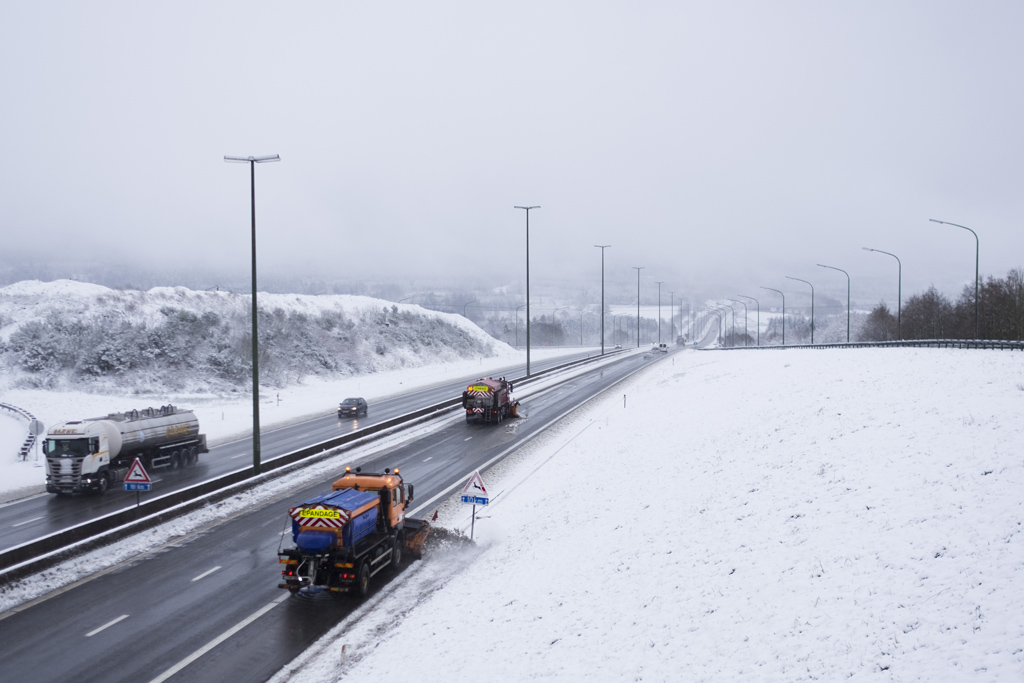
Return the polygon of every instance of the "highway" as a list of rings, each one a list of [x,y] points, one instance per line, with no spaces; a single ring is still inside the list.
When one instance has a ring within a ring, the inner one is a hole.
[[[371,402],[368,415],[360,419],[339,419],[333,411],[338,405],[325,405],[325,415],[308,421],[276,429],[261,429],[261,457],[265,461],[308,445],[319,443],[445,400],[459,397],[467,384],[483,375],[517,377],[525,375],[525,364],[494,369],[448,382]],[[104,495],[59,496],[55,494],[43,494],[0,506],[0,551],[121,509],[135,505],[136,495],[113,488]],[[198,466],[181,470],[159,469],[148,473],[155,481],[152,492],[141,493],[141,500],[165,494],[234,471],[252,468],[252,441],[249,437],[210,448],[210,454],[201,455]],[[535,373],[589,355],[583,352],[531,363],[531,372]]]
[[[350,613],[359,602],[348,595],[293,596],[277,587],[280,576],[277,554],[288,506],[330,488],[332,477],[251,509],[193,536],[44,597],[16,611],[0,614],[0,637],[5,680],[108,682],[121,681],[265,681]],[[374,454],[360,464],[367,472],[399,467],[406,481],[415,485],[414,509],[459,487],[471,473],[502,457],[614,383],[665,356],[661,354],[631,354],[523,400],[520,419],[501,425],[467,425],[460,417],[420,439]],[[392,575],[386,571],[373,578],[372,591],[377,591]],[[419,516],[426,516],[438,503],[432,502]]]

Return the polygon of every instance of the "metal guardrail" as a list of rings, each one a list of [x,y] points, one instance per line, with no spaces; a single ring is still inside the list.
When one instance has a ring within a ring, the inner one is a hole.
[[[698,350],[722,350],[726,351],[737,350],[774,349],[795,349],[854,348],[906,347],[927,348],[949,348],[999,350],[1024,350],[1024,342],[1019,341],[943,339],[917,340],[870,342],[833,343],[800,344],[796,345],[771,345],[724,347],[719,348],[713,347],[702,348]]]
[[[333,449],[375,434],[428,421],[447,410],[462,405],[459,396],[417,410],[262,462],[263,473],[255,476],[250,468],[240,470],[154,498],[136,507],[129,507],[0,552],[0,585],[14,580],[159,524],[287,473],[286,466],[305,460],[312,462],[334,455]],[[616,353],[609,353],[572,361],[510,381],[520,385],[533,382],[559,370],[598,361]]]
[[[37,438],[37,434],[32,434],[30,429],[30,433],[19,449],[18,454],[18,458],[23,461],[27,459],[28,455],[34,446]],[[0,403],[0,409],[6,410],[15,414],[28,420],[31,426],[32,421],[36,420],[35,416],[21,408],[10,404]]]

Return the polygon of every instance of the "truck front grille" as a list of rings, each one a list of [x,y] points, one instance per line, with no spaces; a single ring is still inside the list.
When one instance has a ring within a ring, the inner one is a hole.
[[[53,457],[48,457],[47,462],[51,483],[56,485],[65,484],[73,485],[78,483],[81,476],[82,464],[84,457],[73,457],[69,458]]]

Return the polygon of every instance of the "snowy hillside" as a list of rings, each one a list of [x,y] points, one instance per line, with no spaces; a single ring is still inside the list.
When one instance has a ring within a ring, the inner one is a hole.
[[[161,287],[147,291],[115,290],[92,284],[61,280],[53,282],[24,281],[0,289],[0,363],[5,387],[84,390],[155,393],[163,391],[228,392],[244,389],[251,376],[251,297],[234,293]],[[271,387],[291,386],[309,377],[328,379],[478,357],[514,357],[511,350],[462,317],[366,297],[342,295],[292,295],[260,293],[260,382]]]
[[[763,352],[685,352],[675,355],[566,421],[556,432],[483,476],[493,500],[476,521],[477,553],[440,555],[415,565],[400,584],[390,587],[274,678],[274,683],[406,678],[410,661],[422,680],[709,681],[1024,681],[1024,399],[1024,353],[927,349],[792,350]],[[469,507],[452,501],[441,509],[439,524],[469,529]]]

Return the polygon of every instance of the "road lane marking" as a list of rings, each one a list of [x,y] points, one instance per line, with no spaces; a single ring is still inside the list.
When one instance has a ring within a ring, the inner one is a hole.
[[[290,593],[286,593],[268,604],[190,655],[154,679],[149,683],[162,683],[217,646],[253,622],[290,597]]]
[[[466,441],[473,439],[472,438],[474,437],[469,437],[465,439],[463,440]]]
[[[196,577],[191,580],[193,582],[197,581],[213,573],[221,568],[221,566],[215,566],[215,567],[203,573]]]
[[[32,518],[16,524],[13,524],[12,527],[16,527],[33,522],[38,520],[43,519],[43,515],[38,517]]]
[[[234,456],[231,456],[231,459],[235,459],[240,457],[244,457],[250,454],[246,453],[242,453],[242,454]]]
[[[423,462],[427,462],[432,459],[433,456],[430,456],[423,460]]]
[[[129,615],[126,614],[114,619],[106,624],[97,628],[91,632],[87,633],[85,637],[90,637],[127,618]]]

